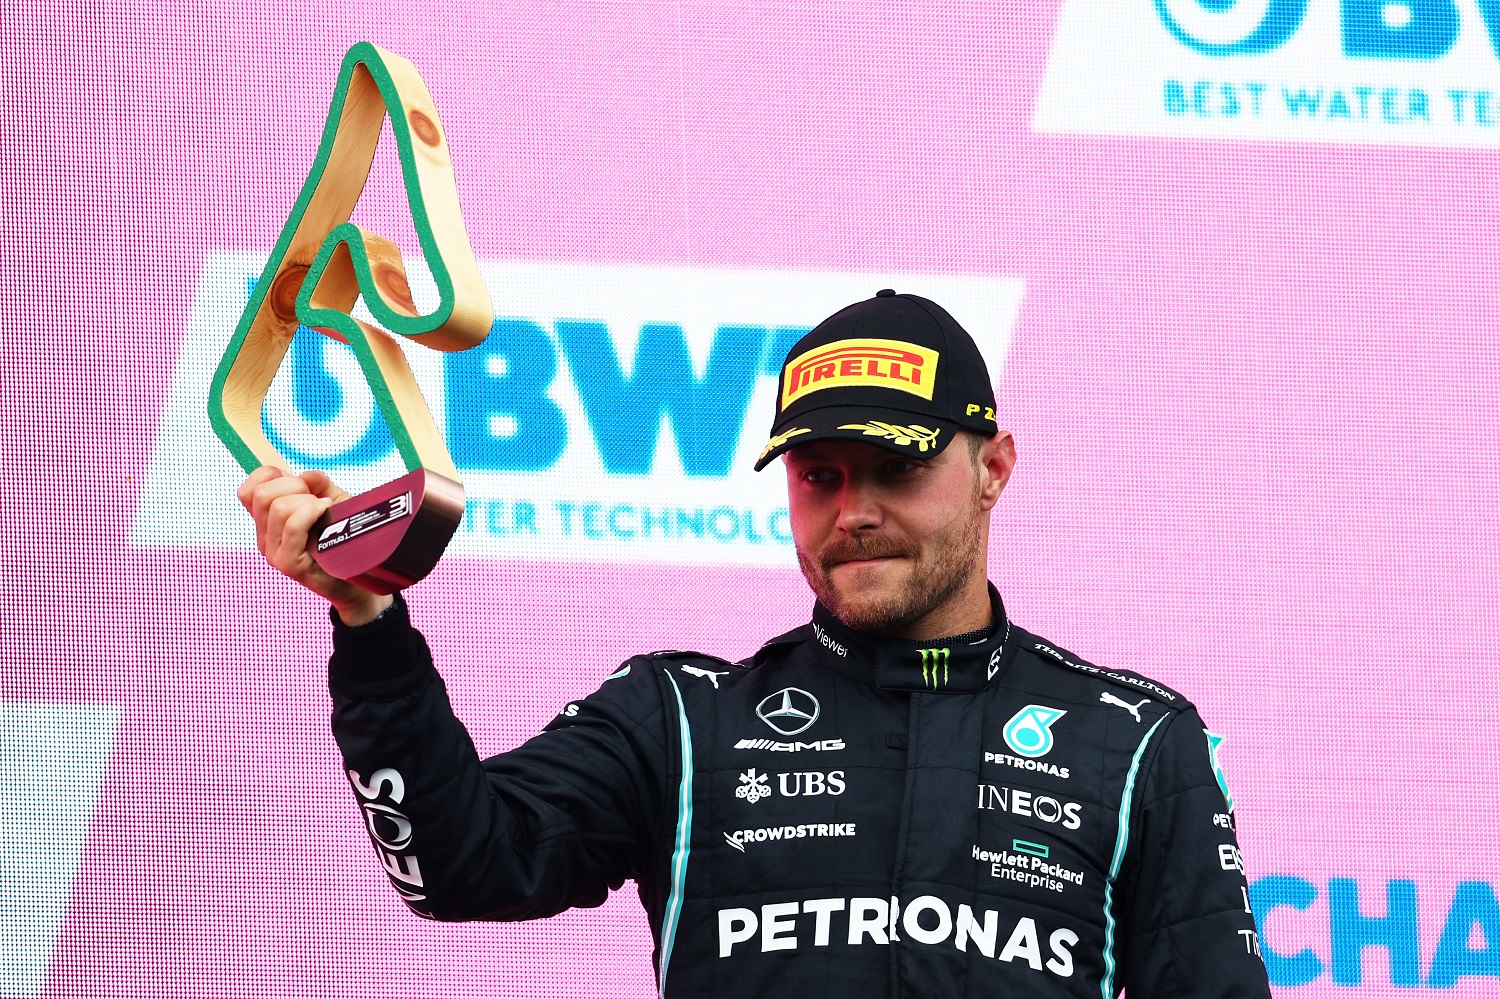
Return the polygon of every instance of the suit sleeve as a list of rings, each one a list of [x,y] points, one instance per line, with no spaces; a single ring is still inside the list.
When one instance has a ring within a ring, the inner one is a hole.
[[[1123,898],[1121,981],[1128,999],[1263,999],[1270,994],[1253,916],[1249,908],[1242,857],[1236,841],[1233,815],[1210,749],[1210,740],[1195,710],[1190,708],[1167,719],[1147,769],[1122,878]]]
[[[381,620],[358,629],[336,627],[329,682],[334,703],[332,726],[357,803],[378,857],[399,894],[417,914],[437,920],[519,920],[549,916],[570,907],[597,907],[628,877],[646,881],[668,764],[661,697],[652,669],[644,661],[606,681],[596,693],[571,705],[539,735],[511,751],[482,761],[467,732],[454,714],[424,639],[412,626],[400,601]]]

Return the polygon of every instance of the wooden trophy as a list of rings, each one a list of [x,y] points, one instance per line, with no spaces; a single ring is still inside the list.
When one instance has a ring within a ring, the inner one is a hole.
[[[217,370],[208,398],[213,429],[247,472],[264,464],[292,470],[264,433],[261,421],[265,397],[300,323],[352,347],[408,472],[391,482],[332,506],[313,529],[310,553],[328,573],[378,593],[391,593],[423,578],[436,564],[462,518],[465,497],[458,473],[393,332],[440,351],[458,351],[480,344],[492,327],[493,310],[462,221],[447,143],[432,97],[411,63],[370,43],[358,43],[345,56],[315,162]],[[412,298],[400,252],[393,242],[348,222],[369,175],[382,124],[389,115],[415,229],[441,299],[436,309],[422,316]],[[362,294],[373,317],[392,333],[348,314]]]

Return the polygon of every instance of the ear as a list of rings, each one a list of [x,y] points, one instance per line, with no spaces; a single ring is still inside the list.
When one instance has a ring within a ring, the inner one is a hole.
[[[984,442],[979,454],[980,474],[980,503],[983,510],[989,510],[996,504],[1010,477],[1016,461],[1016,451],[1012,434],[1008,431],[1002,430]]]

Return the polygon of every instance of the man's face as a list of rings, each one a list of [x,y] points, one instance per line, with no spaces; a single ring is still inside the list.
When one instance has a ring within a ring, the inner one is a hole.
[[[975,465],[966,439],[956,440],[935,458],[916,460],[870,444],[840,441],[814,442],[794,448],[786,454],[791,525],[800,566],[817,599],[845,624],[856,629],[897,634],[910,631],[960,597],[984,586],[989,511],[997,500],[1015,457],[1008,433],[986,443]]]

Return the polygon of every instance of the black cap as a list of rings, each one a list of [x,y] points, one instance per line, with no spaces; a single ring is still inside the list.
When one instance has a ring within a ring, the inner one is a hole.
[[[769,441],[754,466],[758,471],[780,454],[803,443],[827,440],[857,440],[916,457],[931,457],[941,452],[962,428],[990,437],[997,432],[994,396],[984,359],[970,336],[942,307],[924,298],[883,289],[873,298],[844,308],[818,325],[791,348],[781,371],[777,412]]]

